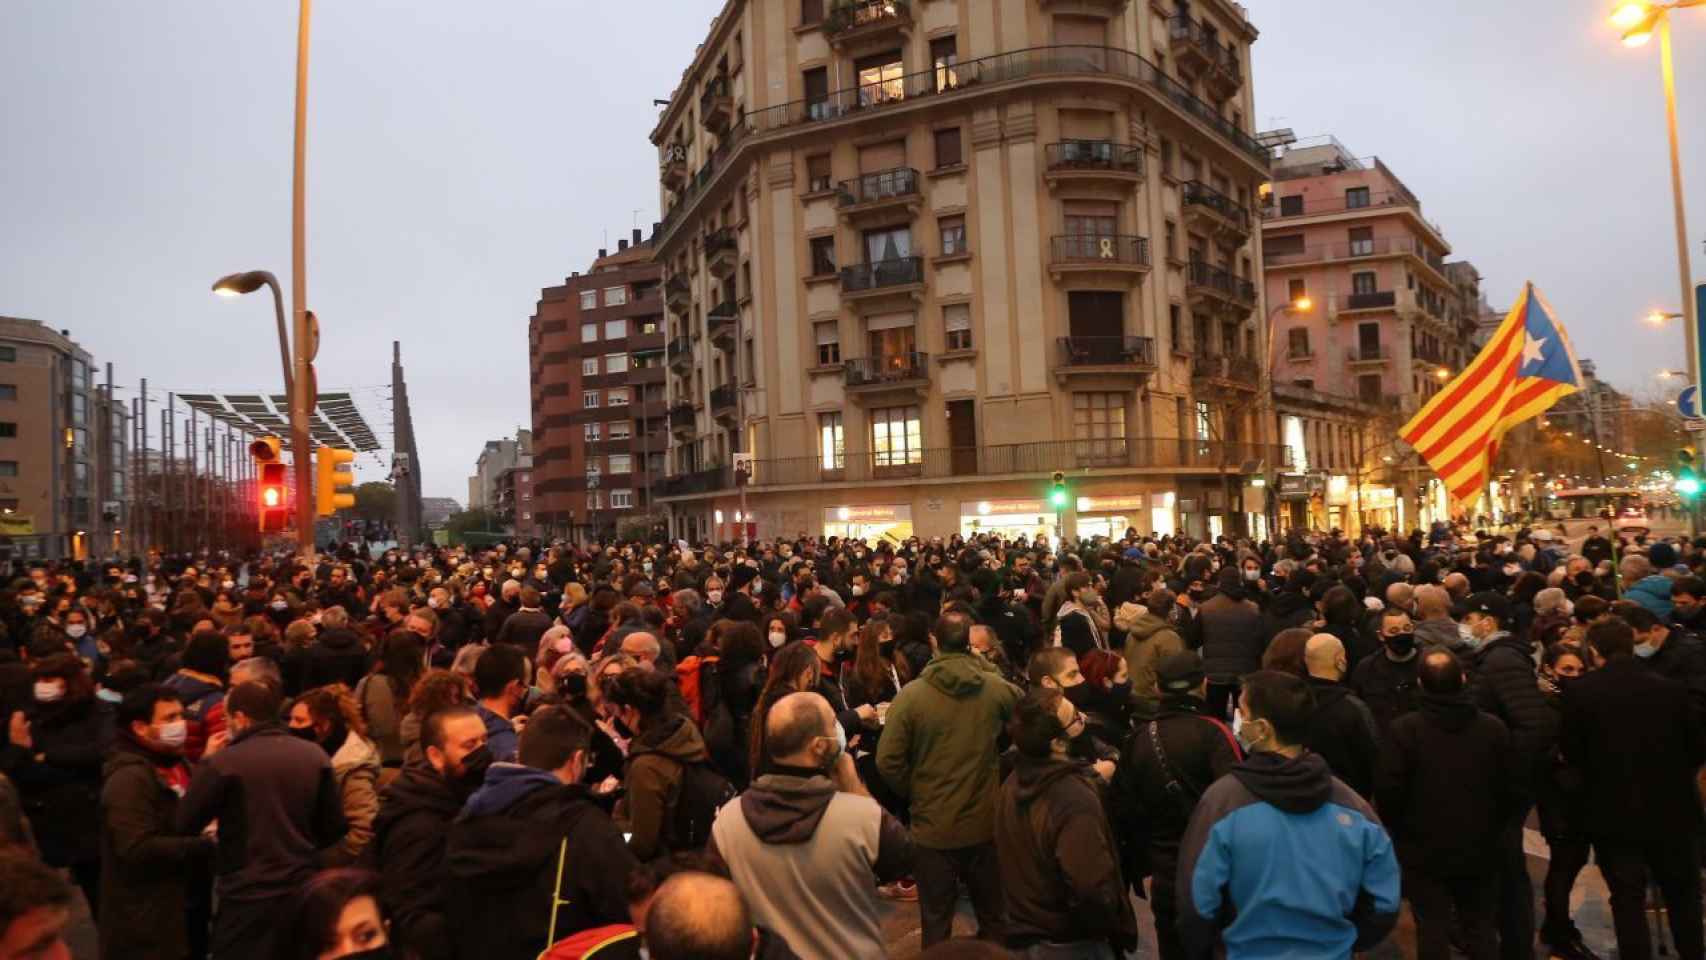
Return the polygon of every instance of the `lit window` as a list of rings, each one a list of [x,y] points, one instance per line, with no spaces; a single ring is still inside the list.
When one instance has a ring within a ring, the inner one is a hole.
[[[922,463],[922,441],[919,408],[915,406],[876,409],[872,413],[872,446],[878,468]]]
[[[820,462],[823,470],[840,470],[845,468],[843,418],[840,412],[819,414],[820,448]]]

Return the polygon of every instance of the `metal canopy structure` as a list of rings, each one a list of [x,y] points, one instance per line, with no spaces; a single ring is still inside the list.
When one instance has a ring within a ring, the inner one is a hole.
[[[284,394],[191,394],[181,393],[176,396],[198,412],[250,434],[289,436],[289,400]],[[310,435],[316,444],[344,448],[366,453],[379,451],[382,447],[348,392],[318,394],[310,419]]]

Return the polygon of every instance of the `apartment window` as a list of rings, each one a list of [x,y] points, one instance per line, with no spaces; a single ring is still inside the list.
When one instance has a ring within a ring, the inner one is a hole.
[[[609,424],[609,436],[611,440],[623,440],[631,438],[632,434],[632,421],[622,420],[620,421],[614,421]]]
[[[633,491],[629,489],[616,489],[611,491],[610,502],[611,509],[627,509],[633,507]]]
[[[1382,386],[1382,377],[1377,374],[1365,374],[1358,377],[1358,393],[1359,399],[1366,403],[1374,404],[1380,402]]]
[[[1307,297],[1306,281],[1302,278],[1291,278],[1288,282],[1288,301],[1295,303]]]
[[[583,391],[583,408],[592,409],[597,408],[601,406],[601,395],[599,391],[593,390]]]
[[[808,241],[809,245],[812,276],[817,277],[834,275],[836,271],[834,236],[813,237]]]
[[[628,301],[627,289],[624,285],[605,288],[603,292],[604,305],[609,306],[625,305]]]
[[[585,310],[595,309],[598,307],[597,294],[597,290],[585,290],[580,293],[579,297],[580,309]]]
[[[814,334],[817,352],[817,363],[821,366],[839,364],[841,360],[838,320],[814,322]]]
[[[0,422],[0,438],[15,438],[17,434],[17,424],[14,422]]]
[[[74,391],[83,391],[87,389],[89,377],[87,365],[81,361],[75,361],[72,366],[72,387]]]
[[[904,70],[901,51],[896,49],[855,60],[855,72],[858,89],[858,101],[860,106],[871,106],[901,100],[905,95],[903,76]]]
[[[655,318],[647,318],[640,321],[639,328],[639,335],[651,335],[659,333],[662,330],[660,321]]]
[[[912,255],[910,226],[898,226],[866,231],[864,235],[866,263],[874,263],[908,257]]]
[[[625,406],[630,404],[630,396],[629,392],[626,388],[609,390],[607,397],[607,405],[612,407]]]
[[[607,373],[615,374],[627,372],[628,366],[628,355],[621,353],[609,354],[605,356],[605,369]]]
[[[943,256],[952,256],[968,252],[966,244],[965,227],[965,219],[962,214],[940,218],[939,227],[941,242],[941,251]]]
[[[1351,275],[1353,294],[1371,294],[1377,292],[1377,274],[1372,271],[1358,271]]]
[[[1094,236],[1114,236],[1117,232],[1117,204],[1092,201],[1067,201],[1064,220],[1066,234],[1077,237]]]
[[[1347,209],[1363,208],[1370,205],[1370,192],[1368,186],[1362,186],[1345,189],[1345,205]]]
[[[587,510],[598,510],[603,508],[603,496],[602,491],[594,490],[587,492]]]
[[[808,25],[820,23],[823,19],[824,13],[824,0],[801,0],[800,4],[801,14],[800,25]]]
[[[802,77],[804,92],[809,117],[814,120],[828,119],[833,115],[832,106],[828,99],[829,83],[827,68],[817,67],[803,72]]]
[[[1171,141],[1162,137],[1159,142],[1159,150],[1162,175],[1170,177],[1174,175],[1174,147]]]
[[[1170,220],[1165,223],[1165,243],[1164,252],[1167,260],[1178,260],[1178,245],[1177,224]]]
[[[581,342],[595,342],[598,338],[598,325],[595,323],[582,323],[580,330]]]
[[[621,339],[627,337],[627,321],[624,319],[607,320],[604,326],[604,333],[605,339]]]
[[[939,91],[952,89],[958,85],[958,79],[955,67],[957,63],[957,46],[956,39],[952,34],[932,39],[930,43],[930,52],[932,65],[935,72],[935,89]]]
[[[0,401],[16,401],[18,398],[18,390],[16,385],[10,384],[0,384]]]
[[[960,165],[963,161],[961,143],[961,131],[959,127],[937,129],[934,134],[936,165],[938,169]]]
[[[820,463],[823,470],[842,470],[845,466],[843,415],[839,412],[819,414]]]
[[[1211,438],[1212,418],[1210,404],[1205,401],[1198,401],[1195,405],[1195,421],[1196,439],[1205,441]]]
[[[1288,330],[1288,354],[1293,357],[1307,357],[1311,354],[1309,332],[1308,328],[1296,327]]]
[[[587,357],[583,358],[582,369],[583,376],[595,376],[600,374],[599,361],[598,357]]]
[[[584,424],[584,440],[595,442],[602,440],[602,424],[597,422]],[[589,460],[589,472],[594,468],[594,461]]]
[[[834,187],[831,166],[831,159],[829,154],[818,154],[806,158],[808,186],[808,192],[813,193],[827,191]]]
[[[18,461],[12,460],[0,460],[0,477],[17,477],[19,472],[19,466]],[[13,348],[3,348],[9,350]]]
[[[1095,458],[1123,456],[1126,433],[1125,420],[1125,394],[1117,392],[1074,393],[1074,439],[1078,454]]]
[[[1368,256],[1374,254],[1374,246],[1373,229],[1369,227],[1352,228],[1348,231],[1349,249],[1350,256]]]
[[[71,417],[73,425],[82,426],[87,423],[87,397],[81,393],[73,393],[71,397]]]
[[[1293,380],[1293,384],[1298,387],[1305,389],[1314,389],[1314,380],[1311,378],[1299,378]]]
[[[1169,305],[1169,341],[1173,350],[1180,351],[1184,349],[1185,345],[1182,339],[1182,309],[1181,305],[1174,303]]]
[[[632,472],[632,457],[628,454],[614,454],[608,457],[608,469],[611,474],[628,474]]]
[[[1304,199],[1302,194],[1280,197],[1280,212],[1282,216],[1296,216],[1304,213]]]
[[[922,436],[920,415],[918,406],[904,406],[872,410],[872,449],[875,455],[875,465],[879,468],[922,463]]]
[[[946,350],[969,350],[973,346],[970,309],[969,304],[951,304],[943,307],[943,314]]]

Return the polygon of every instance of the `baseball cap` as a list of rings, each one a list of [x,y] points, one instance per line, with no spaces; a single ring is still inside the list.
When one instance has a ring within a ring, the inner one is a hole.
[[[1502,626],[1509,626],[1513,620],[1513,609],[1510,601],[1504,594],[1493,591],[1483,591],[1469,596],[1465,606],[1465,613],[1478,613],[1496,618]]]
[[[1187,693],[1195,690],[1203,680],[1205,675],[1200,655],[1194,651],[1183,651],[1164,656],[1157,666],[1158,686],[1162,692],[1175,693]]]

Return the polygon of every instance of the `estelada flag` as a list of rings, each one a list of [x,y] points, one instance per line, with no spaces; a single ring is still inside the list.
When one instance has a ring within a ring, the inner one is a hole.
[[[1566,333],[1531,281],[1486,345],[1462,373],[1448,383],[1399,432],[1443,481],[1455,503],[1469,504],[1486,489],[1498,443],[1511,428],[1551,408],[1559,399],[1581,389],[1582,376]]]

